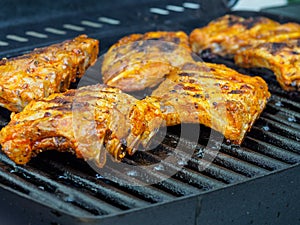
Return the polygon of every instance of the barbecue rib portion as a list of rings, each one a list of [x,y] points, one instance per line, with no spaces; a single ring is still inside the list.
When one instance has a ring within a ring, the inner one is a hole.
[[[57,44],[52,45],[48,47],[36,49],[29,53],[15,58],[7,59],[2,59],[0,62],[0,71],[1,75],[0,80],[0,106],[4,107],[12,111],[19,112],[32,100],[40,99],[54,93],[66,91],[69,87],[70,83],[75,81],[83,75],[88,66],[94,63],[98,54],[98,41],[94,39],[89,38],[85,35],[81,35],[72,40],[70,40]]]
[[[121,48],[114,52],[106,58],[107,62],[102,69],[114,72],[116,76],[107,84],[113,84],[126,90],[138,90],[161,83],[151,96],[138,100],[132,96],[124,93],[117,88],[100,85],[87,86],[76,90],[70,90],[64,93],[55,93],[46,98],[31,101],[19,114],[13,113],[9,124],[0,131],[0,142],[5,153],[18,164],[25,164],[33,157],[43,151],[48,150],[69,151],[87,160],[92,160],[100,167],[104,165],[107,151],[117,160],[121,160],[127,154],[133,154],[139,146],[146,146],[160,126],[171,126],[183,123],[200,123],[219,131],[228,139],[237,144],[241,143],[246,133],[263,110],[270,95],[267,85],[261,78],[245,76],[223,65],[198,62],[193,61],[185,38],[180,39],[182,32],[172,33],[154,32],[125,38],[122,42],[126,43],[133,39],[155,37],[179,43],[182,48],[177,45],[169,45],[168,42],[155,44],[142,42],[136,42],[138,47],[134,45],[130,47],[120,44]],[[141,46],[152,49],[154,51],[137,51]],[[156,61],[157,57],[163,58],[163,63]],[[146,71],[145,76],[139,77],[142,70]],[[110,61],[108,57],[116,57],[116,61]],[[141,81],[141,85],[134,86],[134,82]],[[86,66],[91,63],[88,59],[84,64]],[[43,52],[37,58],[45,57]],[[83,52],[75,49],[75,54]],[[131,54],[127,55],[129,49]]]
[[[256,46],[261,43],[270,42],[283,42],[292,39],[300,38],[300,25],[296,23],[290,23],[282,24],[264,17],[251,17],[246,19],[244,18],[232,15],[226,15],[211,22],[206,26],[202,28],[198,28],[193,30],[190,35],[190,43],[194,52],[199,53],[208,50],[214,54],[222,56],[231,57],[242,50]]]
[[[105,162],[107,150],[117,161],[121,159],[125,156],[126,152],[133,154],[139,144],[146,145],[151,137],[153,136],[162,122],[162,117],[158,102],[146,99],[139,101],[131,96],[121,92],[119,89],[111,88],[101,85],[94,85],[80,88],[76,90],[70,90],[64,93],[53,94],[47,98],[40,100],[31,102],[25,107],[23,111],[17,114],[12,114],[10,123],[0,131],[0,141],[2,146],[2,150],[14,161],[19,164],[25,164],[33,157],[39,153],[46,150],[57,150],[63,152],[68,151],[74,153],[79,157],[83,157],[87,160],[92,160],[99,166],[103,166]]]
[[[155,32],[150,32],[143,34],[132,34],[121,39],[109,49],[104,58],[102,66],[102,74],[104,83],[110,86],[117,87],[125,91],[137,91],[142,90],[148,87],[153,87],[163,81],[166,75],[168,75],[173,68],[181,65],[188,61],[192,61],[191,50],[189,46],[189,42],[188,37],[185,33],[180,31],[176,32],[166,32],[159,31]]]
[[[179,70],[173,70],[165,81],[154,91],[152,96],[138,100],[116,88],[112,88],[101,85],[86,86],[76,90],[70,90],[64,93],[57,93],[38,101],[32,101],[18,114],[12,114],[10,123],[0,131],[0,141],[3,151],[14,161],[19,164],[25,164],[34,156],[43,151],[48,150],[69,151],[87,160],[91,160],[102,168],[106,160],[107,151],[117,160],[124,158],[127,153],[132,154],[136,151],[138,146],[145,146],[161,126],[170,126],[182,123],[200,123],[210,127],[224,134],[225,138],[232,140],[236,144],[240,144],[245,135],[264,108],[270,95],[265,82],[260,77],[251,77],[240,74],[222,65],[202,63],[187,63]]]
[[[200,123],[212,128],[222,133],[226,138],[231,140],[237,144],[241,143],[246,133],[263,110],[270,95],[267,85],[261,78],[245,76],[223,65],[195,62],[191,56],[189,47],[184,34],[180,42],[172,40],[183,47],[170,48],[167,43],[156,45],[143,42],[133,42],[136,40],[147,40],[154,37],[159,39],[168,40],[178,34],[173,32],[151,32],[143,35],[132,35],[124,38],[110,48],[110,52],[105,57],[102,69],[104,76],[113,71],[115,75],[109,80],[103,79],[106,83],[120,88],[126,91],[141,90],[147,87],[152,87],[160,83],[160,85],[147,100],[147,101],[156,99],[162,111],[167,126],[176,125],[182,123]],[[141,46],[149,47],[152,52],[140,51]],[[157,59],[161,60],[165,64],[157,64]],[[179,61],[174,59],[179,56]],[[182,31],[178,33],[182,36]],[[133,45],[123,45],[129,43]]]
[[[152,98],[158,98],[161,106],[160,107],[164,115],[167,126],[176,125],[182,123],[198,123],[203,124],[220,132],[228,139],[237,144],[241,144],[246,132],[250,130],[253,124],[263,110],[270,95],[267,84],[262,78],[243,75],[223,65],[204,63],[188,63],[183,66],[182,69],[171,74],[152,94]]]
[[[273,71],[282,88],[288,91],[299,90],[300,85],[299,76],[300,78],[299,66],[300,62],[299,51],[300,25],[296,23],[289,23],[281,24],[267,18],[261,17],[251,17],[247,19],[231,15],[227,15],[209,23],[206,27],[195,29],[190,35],[190,40],[193,51],[204,55],[213,53],[221,56],[230,58],[234,57],[235,63],[242,67],[264,67]]]
[[[300,39],[296,40],[292,40],[284,42],[269,42],[260,44],[252,48],[249,48],[236,54],[234,58],[236,64],[240,66],[249,68],[254,67],[262,67],[267,68],[273,71],[279,83],[284,90],[291,91],[296,90],[300,91]]]

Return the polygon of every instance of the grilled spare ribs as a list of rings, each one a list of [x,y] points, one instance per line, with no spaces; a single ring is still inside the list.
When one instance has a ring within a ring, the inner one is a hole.
[[[81,35],[72,40],[70,40],[43,48],[39,48],[25,55],[9,59],[2,59],[0,62],[0,71],[1,75],[0,80],[0,106],[4,107],[12,111],[17,112],[21,111],[30,101],[40,99],[48,96],[53,93],[66,91],[69,87],[71,82],[75,81],[83,75],[88,66],[94,63],[98,54],[98,41],[94,39],[89,38],[85,35]]]
[[[283,89],[288,91],[300,89],[300,83],[299,78],[300,74],[299,67],[300,60],[299,53],[300,25],[296,23],[289,23],[281,24],[268,18],[260,17],[256,17],[244,18],[232,15],[227,15],[210,22],[206,27],[194,29],[190,35],[190,41],[193,51],[204,56],[209,57],[213,54],[225,57],[233,58],[238,65],[242,67],[264,67],[272,70]]]
[[[121,92],[119,89],[108,87],[101,84],[83,87],[76,90],[72,89],[64,93],[55,93],[44,99],[30,102],[23,111],[17,114],[12,114],[10,123],[0,131],[0,141],[2,145],[2,150],[14,161],[19,164],[25,164],[34,156],[43,151],[52,149],[64,152],[70,152],[75,153],[77,157],[83,157],[87,160],[92,160],[100,167],[104,165],[106,158],[106,153],[105,149],[117,160],[122,159],[126,153],[133,154],[139,144],[146,145],[151,137],[153,136],[162,122],[162,117],[158,102],[145,99],[140,101],[129,95]]]
[[[236,54],[234,58],[236,64],[242,67],[250,68],[253,67],[263,67],[272,70],[276,76],[277,80],[283,89],[289,91],[293,91],[295,90],[300,91],[300,39],[296,40],[291,40],[284,42],[269,42],[260,44],[252,48],[249,48]]]
[[[264,17],[251,17],[246,19],[235,15],[226,15],[211,22],[206,26],[202,28],[197,28],[192,31],[190,35],[190,42],[193,51],[199,53],[208,50],[213,53],[221,56],[232,57],[237,53],[246,49],[256,46],[261,43],[270,42],[283,42],[292,39],[300,38],[300,25],[296,23],[290,23],[282,24]]]
[[[136,151],[139,146],[146,146],[160,126],[170,126],[182,123],[200,123],[210,127],[222,133],[228,139],[232,140],[236,144],[240,144],[245,135],[264,108],[267,100],[270,96],[266,83],[260,77],[251,77],[243,75],[222,65],[202,63],[187,63],[179,70],[173,70],[167,79],[151,95],[139,101],[130,95],[123,93],[120,89],[100,85],[86,86],[76,90],[70,90],[64,93],[57,93],[38,101],[32,101],[18,114],[13,113],[9,124],[0,131],[0,140],[3,151],[14,161],[19,164],[25,164],[34,156],[43,151],[48,150],[69,151],[87,160],[91,160],[101,167],[105,164],[107,151],[117,160],[124,158],[127,153],[131,155]]]
[[[189,46],[189,42],[188,37],[185,33],[180,31],[176,32],[166,32],[159,31],[155,32],[150,32],[143,34],[132,34],[121,39],[109,49],[104,58],[101,71],[102,73],[104,83],[110,86],[117,87],[125,91],[136,91],[143,90],[148,87],[153,87],[163,81],[166,75],[168,75],[173,68],[181,65],[188,61],[192,61],[191,50]]]
[[[155,49],[148,55],[141,51],[140,57],[145,57],[145,61],[136,57],[127,57],[128,45],[119,45],[126,47],[108,56],[117,58],[116,64],[104,63],[103,69],[113,71],[116,76],[106,83],[128,90],[139,90],[150,84],[150,86],[160,84],[151,96],[138,100],[132,96],[123,92],[118,88],[99,85],[86,86],[75,90],[69,90],[64,93],[54,93],[47,97],[32,101],[18,114],[12,113],[10,123],[0,131],[0,141],[3,151],[14,161],[19,164],[24,164],[40,152],[47,150],[69,151],[87,160],[92,160],[100,167],[104,165],[107,151],[117,160],[121,160],[127,154],[132,155],[140,147],[146,147],[150,140],[161,126],[171,126],[183,123],[201,123],[218,131],[235,144],[240,144],[245,135],[264,108],[270,95],[267,85],[262,78],[245,76],[223,65],[192,61],[185,34],[181,32],[172,33],[152,32],[123,39],[124,44],[134,39],[156,36],[167,40],[171,39],[183,47],[174,49],[172,45],[157,45],[153,47],[152,43],[134,42]],[[155,61],[160,52],[167,66],[165,67]],[[93,62],[94,56],[86,59],[85,66]],[[144,68],[147,76],[138,77]],[[141,79],[141,85],[131,83]],[[169,51],[176,55],[169,58],[172,54],[163,54]],[[37,58],[42,58],[44,53],[42,52]],[[75,54],[84,50],[74,50]],[[132,78],[127,80],[126,75]],[[178,61],[173,65],[179,55]],[[180,53],[180,49],[185,51]],[[120,78],[125,77],[125,81]],[[185,38],[181,39],[182,34]],[[114,51],[113,47],[110,51]]]
[[[220,132],[234,144],[241,144],[246,132],[250,130],[254,122],[263,110],[270,95],[267,84],[262,78],[243,75],[223,65],[198,62],[199,63],[188,63],[183,66],[181,70],[171,74],[152,94],[153,98],[158,98],[168,127],[182,123],[200,123],[212,128]]]

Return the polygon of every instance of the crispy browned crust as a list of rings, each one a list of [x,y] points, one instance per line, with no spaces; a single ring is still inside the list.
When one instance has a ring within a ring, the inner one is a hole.
[[[183,123],[200,123],[210,127],[222,133],[228,139],[237,144],[241,143],[245,135],[264,108],[270,95],[266,84],[260,77],[251,77],[243,75],[222,65],[196,62],[187,57],[187,61],[182,61],[177,66],[171,65],[165,79],[154,92],[152,96],[139,100],[115,88],[99,85],[88,86],[75,90],[70,90],[64,93],[53,94],[46,98],[30,102],[21,113],[12,114],[10,123],[0,131],[0,140],[3,151],[18,164],[24,164],[40,152],[48,150],[69,151],[80,157],[96,162],[100,166],[104,166],[107,151],[117,160],[121,160],[127,154],[133,154],[139,145],[146,146],[159,127],[163,125],[171,126]],[[149,64],[149,68],[153,68],[158,72],[147,71],[154,79],[161,68],[158,64]],[[187,49],[182,54],[186,57],[191,52]],[[155,32],[152,34],[167,35],[174,36],[169,33],[159,33]],[[133,39],[145,37],[132,35]],[[141,68],[143,64],[138,63],[136,68]],[[126,74],[128,67],[120,72]],[[157,48],[157,53],[161,53],[161,49]],[[124,47],[125,55],[128,49]],[[128,42],[125,37],[124,42]]]
[[[10,123],[0,131],[0,142],[2,146],[2,150],[14,161],[19,164],[25,164],[33,157],[42,151],[51,150],[55,150],[63,152],[71,152],[87,160],[91,160],[99,166],[103,166],[106,160],[106,154],[107,152],[117,160],[122,159],[126,153],[133,154],[139,144],[145,145],[154,134],[162,121],[162,116],[157,103],[146,100],[140,101],[131,96],[121,92],[119,89],[107,87],[102,85],[94,85],[80,88],[76,90],[70,90],[64,93],[53,94],[47,98],[40,100],[31,102],[25,107],[23,111],[17,114],[12,114]]]
[[[241,144],[246,132],[250,130],[253,124],[263,110],[270,95],[267,84],[262,78],[243,75],[223,65],[219,65],[207,63],[190,63],[185,65],[182,69],[172,74],[153,92],[152,96],[158,98],[161,105],[162,112],[166,121],[167,126],[176,125],[182,123],[200,123],[212,128],[220,132],[228,139],[237,144]]]
[[[69,87],[70,83],[75,81],[83,75],[88,66],[94,63],[97,58],[99,49],[97,40],[89,38],[85,35],[81,35],[73,39],[57,44],[52,45],[48,47],[36,49],[29,53],[15,58],[7,59],[2,59],[0,62],[0,106],[16,112],[20,111],[32,100],[40,99],[54,93],[66,91]]]
[[[127,153],[132,155],[140,144],[145,147],[160,126],[165,125],[170,126],[182,123],[200,123],[210,127],[222,133],[228,139],[237,144],[241,143],[245,135],[264,108],[270,95],[265,82],[260,77],[251,77],[243,75],[222,65],[203,63],[187,63],[179,70],[173,70],[166,80],[154,91],[153,95],[142,100],[138,100],[128,94],[122,93],[119,89],[98,85],[88,86],[75,90],[70,90],[64,93],[53,94],[41,100],[30,102],[21,113],[12,114],[10,123],[0,131],[0,140],[3,151],[14,161],[19,164],[25,164],[33,157],[43,151],[50,150],[67,151],[72,152],[78,156],[94,162],[99,166],[103,166],[106,160],[106,152],[110,153],[116,160],[121,160]]]
[[[208,49],[213,53],[223,56],[232,56],[246,48],[255,46],[261,43],[270,42],[280,42],[292,39],[300,38],[300,25],[296,23],[290,23],[282,24],[264,17],[251,17],[247,19],[233,15],[226,15],[211,22],[205,27],[194,29],[190,35],[190,41],[193,51],[199,53]]]
[[[273,71],[279,83],[284,90],[289,91],[300,91],[300,39],[296,40],[292,40],[284,42],[272,42],[264,43],[252,48],[249,48],[236,54],[234,58],[236,64],[240,66],[249,68],[254,67],[262,67],[267,68]]]
[[[197,63],[191,58],[189,46],[186,43],[184,34],[181,39],[185,47],[173,49],[172,56],[185,55],[188,51],[188,56],[175,65],[171,63],[170,58],[165,61],[160,61],[167,64],[148,63],[149,60],[157,59],[158,56],[163,59],[165,55],[161,48],[157,48],[157,46],[151,46],[155,51],[150,54],[139,51],[139,47],[144,44],[144,42],[134,45],[125,45],[138,40],[147,40],[151,38],[164,39],[172,40],[170,38],[178,33],[171,32],[151,32],[143,35],[135,34],[123,38],[110,49],[111,51],[107,57],[111,57],[120,63],[113,64],[113,60],[107,58],[102,69],[106,68],[114,72],[114,76],[109,80],[105,80],[107,84],[119,87],[127,91],[136,90],[137,85],[139,90],[161,83],[159,87],[154,91],[151,97],[147,99],[147,102],[156,100],[162,110],[163,116],[167,126],[170,126],[182,123],[200,123],[219,131],[228,139],[237,144],[241,143],[245,135],[264,108],[270,95],[267,85],[261,78],[245,76],[223,65],[219,65],[207,63]],[[240,23],[240,30],[251,29],[249,27],[259,22],[254,20],[252,25],[250,21],[242,23],[244,19],[237,17],[230,18],[226,16],[227,22],[220,20],[216,32],[221,28],[226,31],[230,19]],[[260,23],[275,25],[274,22],[265,18],[259,18]],[[235,26],[231,32],[237,32]],[[132,54],[126,55],[130,50]],[[148,72],[143,74],[143,70]]]
[[[227,57],[234,57],[236,64],[242,67],[264,67],[273,71],[278,81],[284,90],[290,91],[295,90],[299,90],[300,85],[299,76],[300,78],[299,65],[300,61],[299,54],[300,25],[296,23],[289,23],[281,24],[270,19],[262,17],[251,17],[247,19],[232,15],[227,15],[213,21],[206,26],[202,28],[195,29],[190,35],[190,40],[193,51],[200,53],[208,49],[211,53]]]
[[[160,83],[164,78],[175,67],[179,66],[188,61],[192,60],[188,37],[183,31],[173,32],[169,32],[157,31],[143,34],[132,34],[121,39],[109,49],[104,58],[102,69],[103,80],[107,85],[120,88],[125,91],[136,91],[145,89],[147,87],[153,87]]]

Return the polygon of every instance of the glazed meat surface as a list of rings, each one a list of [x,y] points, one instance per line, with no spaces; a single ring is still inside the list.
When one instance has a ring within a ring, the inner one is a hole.
[[[200,63],[188,63],[182,67],[182,69],[170,75],[152,94],[153,98],[158,98],[168,127],[182,123],[198,123],[203,124],[218,131],[235,144],[241,144],[246,132],[250,130],[253,124],[265,107],[270,94],[268,91],[268,86],[262,78],[243,75],[223,65],[219,65],[199,62]]]
[[[116,88],[100,85],[86,86],[76,90],[70,90],[64,93],[57,93],[38,101],[32,101],[18,114],[13,113],[9,124],[0,131],[0,139],[2,150],[14,161],[19,164],[24,164],[40,152],[48,150],[69,151],[86,160],[92,161],[101,167],[105,164],[107,151],[117,161],[123,159],[127,153],[131,155],[141,146],[146,146],[161,126],[171,126],[183,123],[200,123],[219,131],[228,139],[237,144],[241,143],[245,135],[264,108],[270,95],[265,82],[260,77],[251,77],[240,74],[222,65],[203,63],[186,63],[180,70],[174,71],[160,85],[151,96],[138,100]]]
[[[117,160],[122,159],[127,153],[132,154],[136,151],[136,147],[140,145],[146,145],[151,137],[155,134],[162,121],[162,117],[158,102],[146,99],[139,101],[133,97],[120,91],[119,89],[107,87],[102,85],[93,85],[74,90],[70,90],[64,93],[53,94],[44,99],[30,102],[23,111],[17,114],[12,114],[10,123],[0,131],[0,141],[2,146],[2,150],[14,161],[19,164],[25,164],[33,157],[42,151],[51,150],[57,150],[62,152],[69,151],[86,160],[91,160],[99,166],[103,166],[106,160],[106,153],[108,152]]]
[[[289,91],[300,91],[300,39],[296,40],[292,40],[284,42],[272,42],[264,43],[252,48],[249,48],[236,54],[234,58],[236,64],[240,66],[249,68],[254,67],[262,67],[267,68],[273,71],[279,83],[284,90]]]
[[[245,135],[264,108],[270,95],[267,85],[261,78],[245,76],[223,65],[218,65],[209,63],[195,62],[191,57],[188,45],[184,44],[185,48],[176,48],[171,52],[173,57],[180,55],[182,50],[184,55],[188,52],[188,57],[181,57],[185,60],[180,59],[179,63],[172,64],[168,61],[172,58],[167,58],[167,67],[164,67],[160,64],[147,63],[146,75],[141,75],[141,71],[145,71],[145,65],[140,62],[154,59],[157,57],[163,58],[164,52],[161,51],[162,47],[149,46],[156,51],[150,53],[137,51],[139,45],[130,46],[131,57],[127,57],[128,50],[127,46],[119,43],[114,46],[124,46],[124,56],[118,48],[112,47],[111,51],[117,50],[113,55],[123,62],[136,65],[134,70],[129,66],[123,66],[123,64],[112,64],[110,59],[103,66],[113,65],[115,69],[117,79],[112,79],[114,86],[118,87],[126,91],[132,91],[134,85],[139,85],[138,90],[160,84],[158,88],[154,90],[151,96],[147,100],[156,101],[162,111],[163,117],[168,127],[182,123],[200,123],[212,128],[222,133],[228,139],[237,144],[241,143]],[[144,35],[133,35],[124,38],[124,43],[128,43],[132,40],[140,39],[144,40],[155,35],[166,39],[166,35],[173,35],[176,33],[164,32],[151,32]],[[130,75],[130,82],[128,82],[127,75]],[[107,84],[111,85],[112,82],[108,81]],[[177,55],[173,55],[175,50]],[[122,80],[126,77],[126,81]]]
[[[40,152],[48,150],[68,151],[95,163],[101,168],[105,163],[107,151],[117,162],[128,154],[132,155],[140,147],[146,146],[161,126],[171,126],[183,123],[200,123],[218,131],[235,144],[240,144],[247,132],[263,110],[270,95],[267,85],[261,78],[245,76],[223,65],[199,62],[195,62],[192,58],[186,35],[182,32],[151,32],[143,35],[132,35],[121,40],[109,50],[109,54],[105,56],[102,69],[107,76],[106,83],[120,88],[110,87],[99,84],[80,88],[76,90],[69,90],[64,93],[45,94],[46,98],[31,101],[22,112],[11,115],[11,122],[0,131],[0,141],[3,151],[14,161],[19,164],[25,164]],[[153,87],[160,84],[151,95],[141,100],[123,92],[118,88],[128,91],[142,90],[146,87]],[[95,60],[93,56],[84,59],[84,68]],[[167,40],[167,42],[151,42],[152,39]],[[41,58],[44,54],[42,50],[40,55],[36,53],[37,58]],[[76,53],[81,54],[83,50],[71,50]],[[141,47],[146,51],[136,51]],[[126,45],[127,43],[138,43],[133,45]],[[173,42],[180,45],[167,44]],[[76,74],[81,76],[81,70]],[[58,64],[58,68],[64,65]],[[137,42],[131,40],[142,40]]]
[[[190,42],[194,52],[199,53],[208,50],[215,54],[222,56],[231,57],[241,51],[250,47],[251,48],[261,43],[270,42],[283,42],[287,40],[300,38],[300,25],[296,23],[288,23],[282,24],[264,17],[251,17],[247,19],[233,15],[226,15],[211,22],[206,26],[202,28],[198,28],[193,30],[190,35]]]
[[[120,39],[117,43],[113,45],[105,55],[102,66],[102,74],[104,83],[110,86],[117,87],[125,91],[137,91],[142,90],[148,87],[153,87],[163,81],[166,75],[168,75],[173,68],[180,66],[185,63],[192,60],[188,37],[185,33],[180,31],[176,32],[166,32],[159,31],[155,32],[150,32],[143,34],[133,34]]]
[[[127,154],[131,155],[141,146],[146,146],[161,126],[171,126],[183,123],[200,123],[210,127],[220,132],[228,139],[237,144],[241,143],[245,135],[264,108],[270,95],[265,82],[260,77],[251,77],[240,74],[222,65],[202,63],[188,63],[183,66],[181,70],[173,71],[165,81],[154,91],[152,96],[139,100],[117,89],[100,85],[87,86],[76,90],[70,90],[64,93],[57,93],[38,101],[31,101],[21,113],[12,114],[10,123],[0,131],[0,139],[2,150],[14,161],[19,164],[25,164],[33,157],[42,151],[53,150],[64,152],[68,151],[95,163],[101,168],[106,162],[106,153],[111,154],[116,161],[121,160]]]
[[[1,75],[0,80],[0,106],[4,107],[12,111],[18,112],[22,110],[30,101],[40,99],[54,93],[66,91],[69,87],[70,83],[75,81],[83,75],[88,66],[94,63],[97,58],[98,52],[98,41],[94,39],[89,38],[85,35],[81,35],[72,40],[66,41],[62,43],[52,45],[48,47],[36,49],[29,53],[15,58],[7,59],[2,59],[0,62],[0,71]]]
[[[211,53],[225,57],[234,58],[236,64],[242,67],[250,68],[251,67],[262,67],[267,68],[273,71],[279,83],[283,89],[288,91],[299,90],[300,85],[299,78],[299,66],[300,62],[299,53],[300,25],[296,23],[289,23],[281,24],[270,19],[262,17],[248,18],[247,19],[231,15],[227,15],[209,23],[206,27],[195,29],[190,35],[190,40],[193,51],[209,57]]]

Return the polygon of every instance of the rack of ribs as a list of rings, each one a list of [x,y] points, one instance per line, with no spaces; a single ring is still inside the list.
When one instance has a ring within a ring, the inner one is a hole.
[[[211,22],[205,27],[194,29],[190,35],[190,40],[191,46],[194,52],[210,57],[212,54],[234,59],[236,64],[242,67],[263,67],[273,71],[279,83],[284,90],[291,91],[299,90],[300,86],[300,69],[299,65],[300,61],[299,41],[300,37],[300,24],[291,22],[282,24],[264,17],[256,17],[244,18],[232,15],[226,15]]]
[[[158,98],[161,105],[161,109],[166,109],[163,112],[167,127],[168,126],[176,125],[182,123],[198,123],[203,124],[223,134],[226,139],[231,140],[233,144],[241,144],[246,134],[250,129],[263,110],[270,96],[266,82],[261,77],[252,77],[241,74],[234,70],[222,65],[198,62],[199,63],[187,63],[178,71],[172,74],[154,90],[151,96]]]
[[[125,91],[138,91],[143,90],[148,87],[154,87],[158,84],[163,81],[173,68],[192,60],[191,50],[189,46],[188,35],[181,31],[173,32],[160,31],[156,32],[152,31],[144,34],[132,34],[121,39],[108,50],[104,57],[102,65],[102,74],[104,83],[110,86],[117,87]]]
[[[66,91],[69,87],[71,82],[75,82],[77,78],[82,77],[87,68],[95,62],[97,58],[99,49],[97,40],[89,38],[85,35],[81,35],[71,40],[65,41],[61,43],[52,45],[44,48],[38,48],[31,52],[18,57],[7,59],[5,58],[0,61],[0,71],[1,75],[0,80],[0,106],[4,107],[15,112],[20,112],[30,101],[40,99],[48,96],[53,93],[62,92]]]
[[[91,160],[101,167],[105,164],[107,151],[117,161],[121,160],[127,154],[133,155],[140,146],[145,147],[161,126],[171,126],[183,123],[201,123],[218,131],[235,144],[240,144],[245,135],[264,108],[270,95],[266,83],[260,77],[251,77],[243,75],[222,65],[209,65],[202,63],[184,65],[181,70],[174,70],[164,82],[153,92],[152,96],[139,100],[128,94],[124,93],[119,89],[100,85],[87,86],[74,90],[70,90],[64,93],[53,94],[41,100],[30,102],[21,113],[12,114],[10,123],[0,131],[0,141],[3,150],[11,159],[20,164],[25,164],[34,156],[43,151],[48,150],[69,151],[87,160]]]
[[[146,145],[154,134],[156,133],[157,129],[163,121],[159,106],[156,101],[149,100],[145,99],[140,101],[130,95],[124,93],[118,89],[98,84],[70,90],[64,93],[57,93],[41,100],[32,101],[25,107],[23,111],[17,114],[13,113],[9,124],[2,129],[0,133],[0,142],[2,146],[2,150],[14,161],[19,164],[25,164],[33,157],[42,151],[51,150],[55,150],[63,152],[72,152],[78,157],[87,160],[93,160],[99,167],[103,166],[106,160],[106,152],[110,153],[115,160],[120,160],[128,153],[133,154],[136,150],[135,148],[140,145]]]
[[[269,69],[274,72],[278,82],[284,90],[289,91],[300,91],[300,39],[296,39],[283,42],[269,42],[260,44],[252,48],[249,48],[236,54],[234,57],[235,63],[239,66],[247,68],[257,67],[261,67]]]
[[[164,80],[154,84],[159,86],[153,91],[151,95],[139,100],[115,87],[109,87],[101,84],[82,87],[76,90],[69,90],[64,93],[56,93],[40,100],[32,101],[18,114],[13,113],[9,124],[0,131],[0,142],[3,150],[11,159],[20,164],[24,164],[40,152],[47,150],[69,151],[87,160],[92,160],[101,168],[105,163],[107,153],[119,162],[126,154],[133,155],[141,145],[144,149],[161,126],[172,126],[184,123],[198,123],[203,124],[223,134],[226,139],[230,140],[235,144],[241,144],[245,136],[246,132],[250,130],[253,124],[263,110],[270,95],[266,82],[261,77],[252,77],[241,74],[223,65],[201,62],[195,62],[191,57],[190,52],[186,46],[183,55],[190,55],[175,66],[169,64],[169,70],[165,75],[162,70]],[[151,71],[159,71],[160,67],[156,68],[156,64],[150,64],[148,74],[155,76],[156,72],[152,75]],[[133,72],[129,66],[128,71],[124,67],[120,73],[125,74]],[[115,80],[116,86],[126,87],[121,80]],[[136,73],[131,82],[140,81]],[[104,70],[110,66],[109,61],[106,62]],[[124,48],[122,54],[126,54],[127,48]],[[137,64],[142,70],[143,64],[139,63]],[[114,55],[118,55],[118,51],[114,51]],[[148,82],[147,77],[141,77]],[[151,61],[152,55],[147,58]]]

